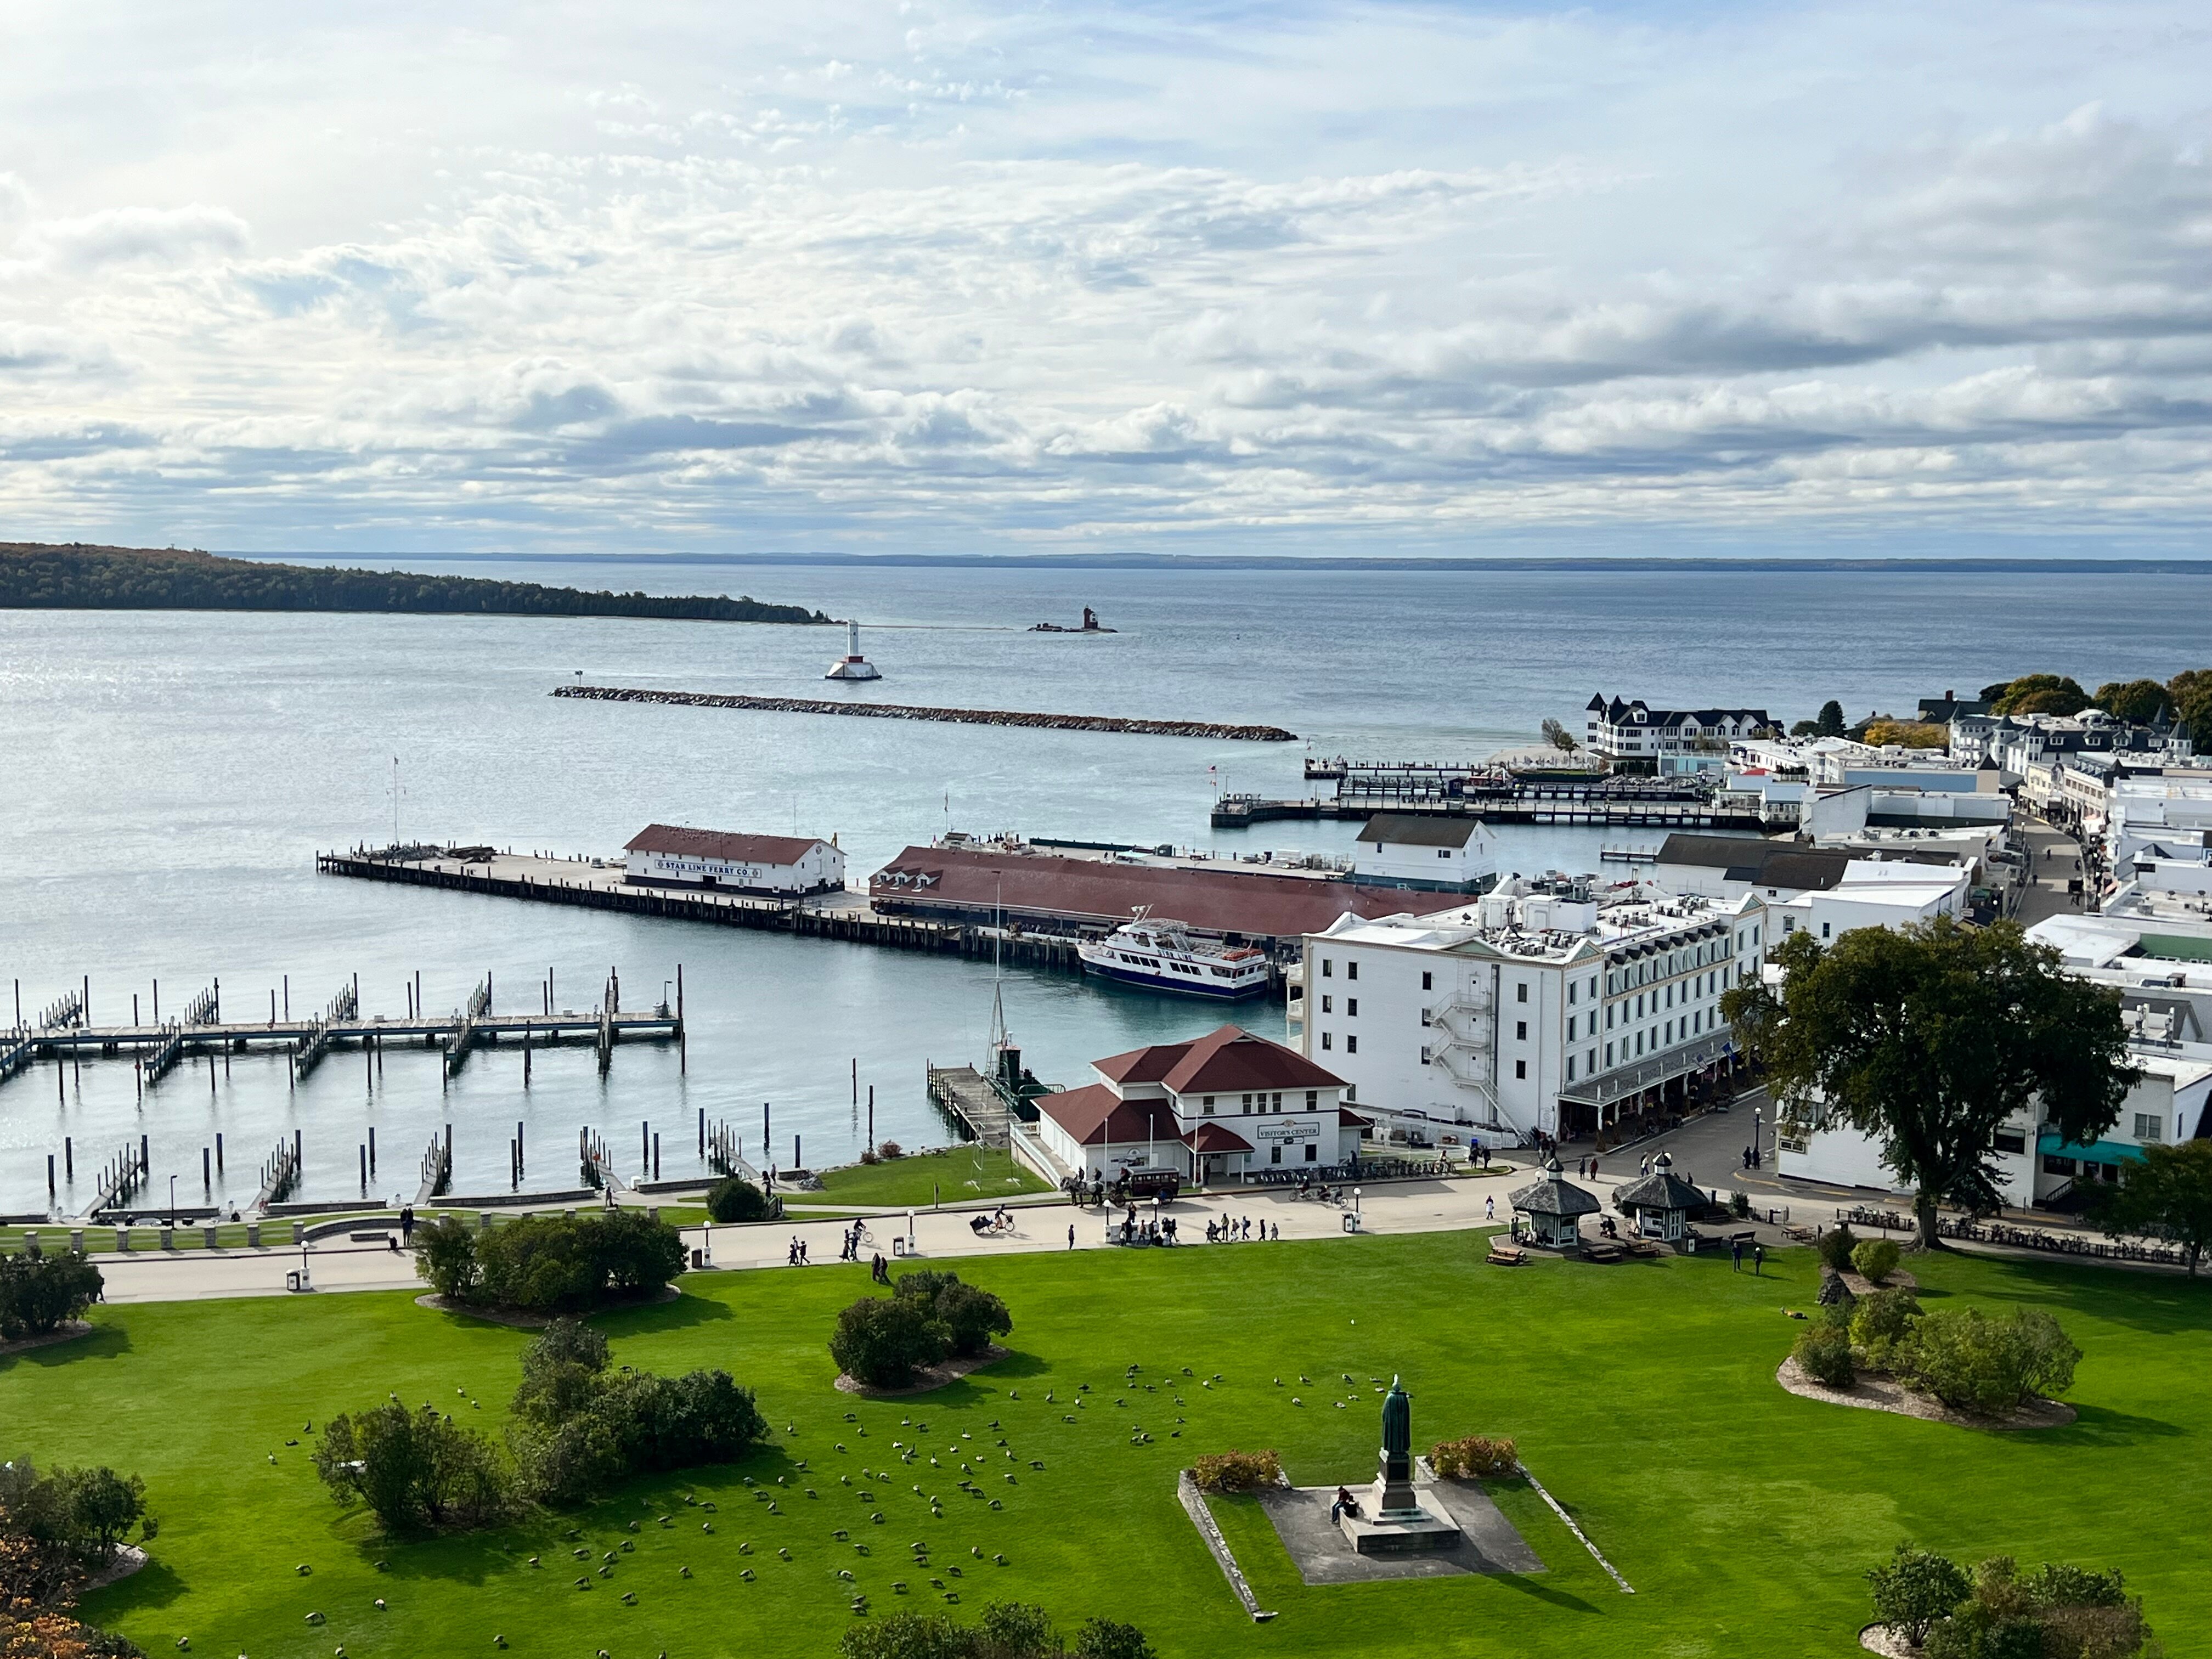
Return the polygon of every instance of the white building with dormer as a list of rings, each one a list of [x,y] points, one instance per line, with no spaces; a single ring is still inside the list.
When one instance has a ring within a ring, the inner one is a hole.
[[[1675,710],[1652,708],[1640,699],[1627,702],[1598,694],[1588,703],[1584,746],[1623,770],[1648,771],[1663,776],[1724,771],[1729,766],[1730,744],[1778,730],[1765,710],[1753,708]]]
[[[1759,972],[1769,942],[1765,902],[1753,893],[1727,899],[1672,895],[1638,881],[1601,888],[1586,879],[1510,883],[1461,909],[1368,919],[1348,915],[1304,940],[1304,963],[1291,973],[1289,1038],[1308,1059],[1340,1074],[1360,1112],[1418,1115],[1480,1131],[1492,1143],[1592,1134],[1645,1109],[1674,1109],[1698,1086],[1735,1067],[1735,1047],[1717,1006],[1723,991]]]

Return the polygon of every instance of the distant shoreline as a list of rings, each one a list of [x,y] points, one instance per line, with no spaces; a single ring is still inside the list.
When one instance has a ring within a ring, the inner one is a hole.
[[[1030,568],[1078,570],[1522,572],[1824,572],[2001,574],[2164,573],[2212,576],[2212,558],[1954,557],[1630,556],[1593,556],[1468,557],[1140,554],[947,554],[818,552],[741,553],[581,553],[565,551],[380,553],[359,550],[343,554],[295,552],[229,555],[242,561],[382,559],[416,563],[627,563],[682,567]]]
[[[245,559],[182,550],[0,543],[0,610],[112,610],[598,617],[820,625],[833,620],[817,609],[720,596],[668,596],[595,591],[483,578]]]

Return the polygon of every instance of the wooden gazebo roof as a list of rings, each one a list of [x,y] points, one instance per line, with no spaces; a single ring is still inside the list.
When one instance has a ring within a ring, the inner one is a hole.
[[[1564,1179],[1559,1164],[1555,1157],[1547,1160],[1541,1177],[1535,1182],[1512,1193],[1508,1201],[1513,1210],[1530,1214],[1570,1218],[1601,1212],[1601,1206],[1598,1198]]]

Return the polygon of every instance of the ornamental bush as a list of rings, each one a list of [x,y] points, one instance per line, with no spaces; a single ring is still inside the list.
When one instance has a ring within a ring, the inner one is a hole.
[[[682,1272],[685,1257],[678,1231],[635,1210],[619,1210],[591,1218],[545,1216],[525,1216],[477,1239],[474,1247],[478,1280],[469,1298],[539,1313],[586,1310],[614,1292],[633,1292],[670,1283]]]
[[[1042,1608],[1020,1603],[994,1603],[986,1608],[980,1626],[960,1625],[947,1614],[900,1612],[853,1625],[840,1638],[841,1659],[1155,1659],[1154,1651],[1139,1628],[1115,1621],[1094,1617],[1079,1628],[1072,1648],[1063,1642]]]
[[[1996,1317],[1967,1309],[1939,1309],[1923,1315],[1913,1325],[1909,1340],[1894,1345],[1891,1363],[1900,1380],[1959,1409],[1994,1416],[2008,1411],[2035,1395],[2054,1398],[2069,1388],[2080,1353],[2050,1314],[2027,1308]]]
[[[104,1282],[100,1271],[79,1252],[25,1253],[0,1256],[0,1340],[11,1341],[49,1334],[68,1322],[79,1318],[102,1294]]]
[[[1851,1262],[1856,1272],[1871,1283],[1880,1285],[1898,1265],[1901,1253],[1896,1243],[1886,1237],[1879,1237],[1859,1243],[1851,1253]]]
[[[1878,1290],[1859,1300],[1852,1312],[1850,1323],[1850,1341],[1865,1353],[1867,1364],[1877,1370],[1890,1370],[1899,1343],[1909,1340],[1913,1326],[1922,1313],[1913,1291],[1899,1287]]]
[[[479,1285],[480,1277],[475,1237],[456,1217],[444,1216],[416,1227],[413,1248],[418,1274],[438,1295],[456,1301],[470,1301]]]
[[[1249,1492],[1277,1485],[1281,1474],[1279,1455],[1273,1449],[1256,1452],[1231,1451],[1200,1456],[1193,1468],[1194,1480],[1201,1491],[1217,1492]]]
[[[1916,1646],[1923,1642],[1931,1626],[1951,1613],[1966,1596],[1971,1587],[1966,1573],[1944,1556],[1900,1541],[1889,1562],[1866,1573],[1873,1591],[1873,1610],[1877,1620],[1895,1628]]]
[[[1832,1269],[1841,1271],[1851,1266],[1853,1253],[1859,1242],[1846,1222],[1820,1236],[1816,1247],[1823,1263]]]
[[[706,1206],[710,1218],[718,1223],[734,1224],[776,1219],[782,1214],[781,1203],[740,1176],[728,1176],[715,1182],[707,1194]]]
[[[911,1381],[915,1371],[942,1360],[950,1351],[950,1340],[943,1326],[933,1318],[924,1297],[895,1295],[889,1297],[864,1297],[842,1310],[829,1344],[830,1354],[842,1372],[862,1382],[878,1387],[899,1387]]]
[[[1011,1334],[1012,1318],[1003,1302],[994,1295],[962,1282],[955,1272],[920,1269],[902,1275],[896,1283],[895,1296],[916,1298],[927,1307],[929,1317],[942,1328],[951,1353],[969,1358],[982,1352],[994,1337]]]
[[[54,1469],[42,1476],[28,1459],[0,1464],[0,1511],[7,1515],[9,1528],[38,1545],[41,1559],[65,1574],[95,1571],[111,1561],[134,1525],[149,1542],[158,1533],[158,1522],[145,1511],[143,1480],[137,1475],[123,1476],[107,1467]],[[0,1580],[0,1593],[10,1587]]]
[[[1850,1331],[1844,1327],[1824,1321],[1813,1323],[1796,1339],[1791,1355],[1804,1372],[1823,1384],[1836,1389],[1849,1389],[1855,1381],[1856,1374]]]
[[[1440,1478],[1509,1479],[1520,1472],[1516,1445],[1511,1438],[1477,1436],[1435,1443],[1430,1453],[1431,1466]]]
[[[2143,1616],[2139,1598],[2126,1597],[2121,1574],[2049,1563],[2023,1577],[2009,1556],[1983,1561],[1974,1575],[1971,1590],[1950,1612],[1929,1625],[1921,1650],[1927,1659],[2133,1659],[2134,1656],[2160,1651]]]

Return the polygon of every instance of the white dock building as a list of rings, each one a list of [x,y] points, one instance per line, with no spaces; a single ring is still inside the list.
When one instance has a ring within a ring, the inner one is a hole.
[[[834,842],[817,838],[744,834],[653,823],[626,844],[626,882],[630,884],[715,889],[758,896],[799,897],[842,889],[846,859]]]

